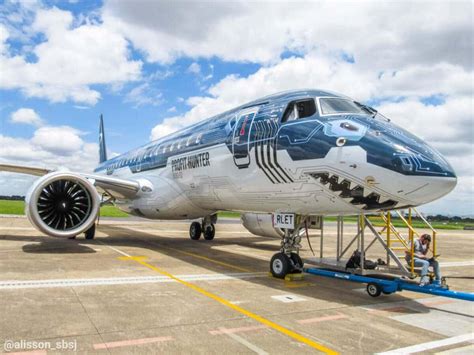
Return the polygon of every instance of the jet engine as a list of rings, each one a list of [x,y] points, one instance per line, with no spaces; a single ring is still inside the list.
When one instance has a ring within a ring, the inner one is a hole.
[[[243,225],[247,230],[253,234],[260,236],[267,237],[281,238],[284,234],[282,230],[278,228],[273,227],[272,216],[271,214],[263,213],[242,213],[241,218]]]
[[[52,172],[38,179],[28,192],[26,196],[25,212],[33,226],[42,232],[50,236],[57,237],[72,237],[85,231],[91,227],[97,217],[100,205],[99,196],[94,186],[85,178],[77,174],[66,172]]]

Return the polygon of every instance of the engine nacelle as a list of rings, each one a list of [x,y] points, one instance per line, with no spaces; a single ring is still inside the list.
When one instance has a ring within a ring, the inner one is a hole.
[[[68,172],[52,172],[42,177],[31,187],[26,196],[25,212],[33,226],[42,232],[50,236],[57,237],[72,237],[85,231],[91,227],[96,219],[100,208],[99,196],[94,186],[85,178],[79,175]]]
[[[272,214],[264,213],[243,213],[241,216],[241,220],[245,228],[251,233],[259,236],[279,238],[283,237],[284,233],[280,228],[273,227]]]

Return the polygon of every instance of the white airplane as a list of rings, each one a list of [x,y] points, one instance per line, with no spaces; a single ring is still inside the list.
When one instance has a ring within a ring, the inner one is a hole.
[[[270,264],[271,272],[278,278],[303,267],[299,254],[300,229],[315,216],[330,215],[351,215],[418,206],[442,197],[454,188],[457,180],[453,169],[441,154],[417,137],[396,125],[372,108],[341,95],[326,91],[305,90],[280,93],[262,98],[223,113],[111,159],[107,159],[102,116],[100,122],[100,163],[93,174],[68,171],[57,171],[14,165],[0,164],[0,170],[41,176],[32,186],[26,196],[26,213],[33,226],[49,236],[68,238],[85,232],[87,240],[93,238],[100,204],[112,202],[127,213],[150,219],[200,219],[191,223],[189,235],[195,241],[203,235],[207,241],[214,238],[218,211],[241,211],[244,226],[255,235],[281,237],[281,252],[274,255]]]

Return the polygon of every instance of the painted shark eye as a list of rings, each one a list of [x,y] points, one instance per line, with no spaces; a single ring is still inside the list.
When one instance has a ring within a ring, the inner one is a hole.
[[[348,122],[344,122],[340,124],[340,127],[350,131],[354,131],[354,132],[359,130],[359,128],[352,124]]]
[[[336,145],[339,147],[341,147],[345,145],[346,141],[347,140],[343,137],[339,137],[336,141]]]

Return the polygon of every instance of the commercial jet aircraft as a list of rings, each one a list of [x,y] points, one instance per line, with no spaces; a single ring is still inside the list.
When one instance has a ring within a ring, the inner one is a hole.
[[[0,170],[41,176],[30,189],[26,197],[26,214],[35,227],[49,236],[68,238],[84,232],[88,240],[93,238],[100,204],[112,202],[127,213],[150,219],[192,219],[189,233],[192,240],[198,240],[202,234],[207,241],[214,238],[218,211],[240,211],[245,228],[255,235],[281,237],[281,251],[273,256],[269,266],[273,274],[279,278],[304,266],[298,255],[301,229],[320,215],[351,215],[418,206],[442,197],[456,186],[456,174],[443,156],[424,141],[396,125],[372,108],[342,95],[320,90],[301,90],[274,94],[235,108],[111,159],[107,159],[103,122],[100,118],[100,163],[93,173],[44,169],[2,164]]]

